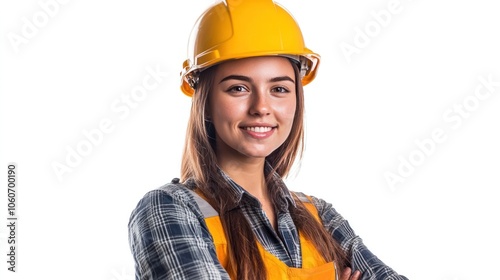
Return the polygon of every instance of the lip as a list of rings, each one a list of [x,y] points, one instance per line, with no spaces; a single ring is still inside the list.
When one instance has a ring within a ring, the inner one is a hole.
[[[277,125],[273,125],[265,123],[253,123],[249,124],[245,124],[240,126],[240,129],[247,135],[253,138],[258,139],[265,139],[271,136],[275,131],[277,127]],[[266,131],[256,131],[247,129],[248,127],[263,128],[270,128],[270,130]]]

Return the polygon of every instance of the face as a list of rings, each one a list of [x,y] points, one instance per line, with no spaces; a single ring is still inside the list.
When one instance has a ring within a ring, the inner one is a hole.
[[[296,108],[296,84],[294,71],[290,61],[286,58],[280,57],[255,57],[228,61],[217,66],[213,86],[208,98],[208,116],[213,123],[216,133],[216,153],[218,161],[237,160],[263,160],[282,144],[290,134]]]

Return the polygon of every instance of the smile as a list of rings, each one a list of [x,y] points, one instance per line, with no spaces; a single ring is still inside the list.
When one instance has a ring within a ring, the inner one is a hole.
[[[244,127],[244,129],[250,131],[254,132],[263,133],[271,131],[274,128],[272,127]]]

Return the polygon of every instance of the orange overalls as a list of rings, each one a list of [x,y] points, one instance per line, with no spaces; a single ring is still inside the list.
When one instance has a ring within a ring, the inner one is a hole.
[[[302,256],[302,268],[289,267],[273,255],[265,250],[259,241],[258,247],[264,262],[269,280],[285,280],[289,279],[300,280],[334,280],[338,278],[336,274],[335,264],[332,262],[326,263],[322,256],[318,252],[312,243],[304,238],[302,234],[299,232]],[[235,271],[228,271],[227,267],[228,263],[227,256],[227,242],[221,222],[218,214],[213,207],[196,192],[192,192],[199,207],[205,218],[205,221],[212,236],[216,250],[217,256],[221,264],[226,270],[232,279],[236,279]],[[319,220],[318,212],[315,207],[305,195],[298,193],[297,194],[300,199],[317,220]]]

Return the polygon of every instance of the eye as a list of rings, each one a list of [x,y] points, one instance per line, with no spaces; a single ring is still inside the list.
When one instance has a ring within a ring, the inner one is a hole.
[[[289,93],[290,91],[285,87],[277,86],[279,87],[274,87],[272,90],[272,92],[283,93]]]
[[[248,91],[244,86],[236,85],[238,86],[233,86],[228,89],[227,92],[237,93],[240,92],[244,92]]]

